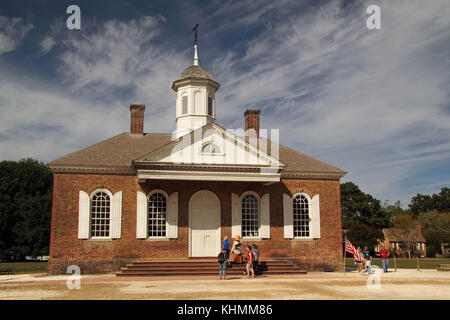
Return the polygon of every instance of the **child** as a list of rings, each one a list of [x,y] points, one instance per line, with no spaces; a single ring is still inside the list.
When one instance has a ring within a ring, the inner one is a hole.
[[[226,273],[228,265],[228,262],[226,258],[226,249],[224,248],[221,249],[223,250],[219,253],[218,257],[218,261],[220,269],[219,274],[220,280],[226,280]]]
[[[246,272],[247,270],[247,275],[250,279],[250,273],[251,273],[253,278],[255,278],[255,275],[253,267],[253,255],[251,246],[247,246],[248,254],[247,259]]]
[[[370,274],[371,272],[371,257],[369,256],[365,261],[365,272]]]

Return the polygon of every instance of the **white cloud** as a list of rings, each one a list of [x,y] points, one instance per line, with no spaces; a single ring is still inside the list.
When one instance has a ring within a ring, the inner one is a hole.
[[[234,23],[222,23],[209,33],[225,40],[229,32],[236,33],[256,25],[260,28],[250,40],[237,46],[243,51],[222,50],[207,68],[222,85],[217,95],[217,112],[219,124],[232,128],[244,126],[243,111],[249,107],[262,109],[261,118],[263,128],[281,128],[281,142],[305,153],[349,171],[347,179],[355,181],[365,191],[373,194],[380,199],[401,200],[406,204],[411,195],[424,190],[401,185],[405,179],[433,167],[435,163],[450,158],[449,76],[450,7],[445,0],[431,2],[399,1],[378,1],[382,12],[382,30],[369,30],[365,27],[367,2],[343,7],[341,1],[333,1],[321,6],[303,8],[301,4],[289,1],[257,3],[231,2],[210,4],[205,10],[219,9],[204,20],[202,31],[223,18]],[[18,83],[3,77],[0,84],[0,120],[1,128],[0,135],[0,157],[11,159],[28,156],[49,160],[128,129],[128,104],[133,103],[146,103],[146,132],[171,132],[175,125],[175,96],[169,87],[183,69],[192,63],[192,48],[182,49],[165,37],[165,17],[155,16],[126,21],[108,21],[88,28],[89,32],[60,35],[52,32],[41,39],[42,52],[47,53],[57,44],[61,45],[59,70],[62,82],[59,87],[51,89],[25,81]],[[424,179],[422,185],[438,187],[436,183]],[[200,57],[208,48],[200,46]]]
[[[21,18],[12,18],[0,16],[0,55],[6,52],[12,51],[16,49],[16,48],[26,36],[27,34],[34,26],[30,23],[24,23]]]
[[[446,137],[450,136],[449,93],[450,84],[448,50],[450,42],[450,7],[447,1],[435,1],[425,6],[422,1],[380,1],[383,30],[369,31],[365,26],[365,5],[344,9],[338,0],[314,10],[300,15],[288,16],[277,24],[273,24],[250,42],[243,59],[216,61],[218,70],[230,70],[224,82],[228,94],[219,97],[220,115],[232,124],[239,124],[234,118],[250,105],[262,108],[261,119],[263,126],[281,128],[281,140],[290,146],[349,171],[348,179],[356,181],[366,192],[374,193],[379,199],[400,199],[406,204],[413,191],[400,187],[404,179],[430,167],[437,161],[449,159],[450,149]],[[425,150],[432,144],[434,154]],[[246,73],[238,72],[246,67]]]

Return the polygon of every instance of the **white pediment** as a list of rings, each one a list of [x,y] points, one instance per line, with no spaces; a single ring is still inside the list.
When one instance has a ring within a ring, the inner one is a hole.
[[[241,132],[234,132],[225,129],[214,123],[211,123],[177,139],[165,146],[146,155],[134,162],[141,164],[165,164],[188,165],[206,165],[238,167],[265,167],[278,168],[286,166],[275,158],[264,152],[269,146],[260,145],[256,148],[256,142],[250,143],[238,137]],[[267,144],[267,139],[264,140]]]

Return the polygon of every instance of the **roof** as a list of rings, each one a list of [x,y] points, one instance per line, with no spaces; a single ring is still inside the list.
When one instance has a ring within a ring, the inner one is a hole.
[[[215,81],[212,75],[204,68],[200,66],[196,66],[194,65],[187,68],[183,71],[178,79],[179,80],[192,77],[197,78],[209,79],[210,80]]]
[[[151,151],[163,146],[171,141],[171,134],[151,134],[147,133],[142,135],[127,133],[122,133],[113,137],[100,142],[65,156],[59,158],[48,163],[49,166],[75,166],[116,167],[131,167],[133,160]]]
[[[164,146],[172,141],[171,134],[159,134],[147,133],[143,135],[139,135],[128,133],[122,133],[113,137],[52,161],[48,164],[50,168],[64,167],[121,168],[132,168],[134,160],[142,157],[151,152]],[[344,176],[346,172],[333,166],[313,158],[280,144],[278,145],[279,153],[279,160],[287,166],[283,171],[285,176],[289,177],[290,175],[301,174],[305,176],[323,176],[332,175],[334,178]],[[271,153],[270,143],[268,143],[267,154],[274,156]]]
[[[419,229],[414,229],[392,228],[386,228],[388,229],[383,229],[383,231],[389,242],[399,242],[404,241],[402,240],[406,238],[418,242],[426,242],[426,241],[421,232]]]

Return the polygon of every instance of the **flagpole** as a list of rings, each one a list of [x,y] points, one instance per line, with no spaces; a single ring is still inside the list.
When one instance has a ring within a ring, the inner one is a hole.
[[[344,277],[346,273],[346,267],[345,269],[346,261],[346,236],[345,234],[344,241]]]

